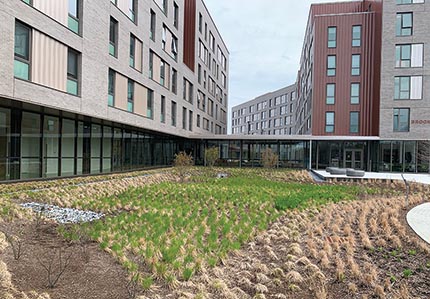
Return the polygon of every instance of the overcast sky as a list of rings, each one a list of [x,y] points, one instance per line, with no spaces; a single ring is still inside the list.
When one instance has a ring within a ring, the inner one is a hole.
[[[340,0],[204,0],[230,52],[229,107],[229,124],[231,119],[230,115],[232,107],[254,98],[265,93],[276,90],[294,83],[296,78],[307,19],[311,3],[326,2],[334,2]]]

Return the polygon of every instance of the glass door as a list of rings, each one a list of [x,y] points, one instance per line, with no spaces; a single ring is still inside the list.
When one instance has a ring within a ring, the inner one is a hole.
[[[361,149],[346,149],[344,153],[344,168],[363,169],[363,150]]]

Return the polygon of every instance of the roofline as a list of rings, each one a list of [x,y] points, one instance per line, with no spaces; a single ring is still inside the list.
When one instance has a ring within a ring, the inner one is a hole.
[[[199,0],[202,2],[203,6],[204,7],[212,22],[213,23],[216,30],[224,46],[227,51],[227,52],[230,56],[230,52],[219,30],[217,25],[208,9],[204,1],[205,0]]]
[[[324,136],[302,135],[192,135],[188,138],[192,139],[211,140],[231,141],[229,140],[244,141],[307,141],[381,141],[380,137],[374,136]],[[394,138],[387,140],[396,140]]]
[[[268,92],[261,95],[257,96],[254,98],[246,101],[238,105],[231,107],[231,109],[233,109],[244,105],[250,102],[266,96],[279,92],[285,89],[291,88],[296,86],[296,83],[294,83],[282,88],[278,89],[274,91]]]

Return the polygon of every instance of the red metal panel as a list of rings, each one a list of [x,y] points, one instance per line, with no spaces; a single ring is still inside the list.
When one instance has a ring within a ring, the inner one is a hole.
[[[196,0],[185,0],[184,5],[184,42],[183,47],[184,51],[183,60],[184,64],[188,66],[194,73],[195,69],[195,57],[196,45],[195,41],[196,37]]]
[[[357,2],[343,3],[337,6],[333,4],[325,5],[314,5],[317,9],[312,13],[315,17],[314,22],[314,71],[313,94],[312,135],[331,135],[346,136],[350,135],[371,136],[378,136],[379,124],[379,99],[380,77],[381,17],[380,11],[374,11],[378,8],[383,8],[377,5],[380,1]],[[335,112],[335,131],[332,135],[325,133],[325,114],[328,110]],[[336,105],[326,105],[326,83],[336,83]],[[350,105],[350,83],[360,83],[360,105]],[[331,26],[337,26],[337,46],[334,50],[327,47],[327,28]],[[350,112],[360,111],[359,134],[353,134],[349,133],[350,121]],[[337,61],[336,77],[330,77],[326,75],[327,55],[336,55]],[[353,25],[362,25],[362,40],[361,47],[352,47],[352,29]],[[361,54],[361,76],[351,76],[351,60],[353,54]],[[371,11],[367,11],[369,2],[372,2]],[[338,15],[332,14],[337,12],[348,13]],[[330,13],[323,16],[319,13]],[[360,7],[356,6],[359,2]],[[364,12],[359,14],[360,10]]]

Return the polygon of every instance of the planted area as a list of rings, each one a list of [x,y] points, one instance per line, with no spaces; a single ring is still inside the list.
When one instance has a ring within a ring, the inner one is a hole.
[[[179,281],[186,281],[204,268],[213,267],[226,258],[229,252],[239,249],[260,231],[265,230],[288,209],[301,208],[329,203],[355,199],[364,190],[354,186],[343,186],[289,183],[273,181],[254,176],[235,174],[227,179],[204,178],[200,177],[200,181],[182,184],[174,183],[163,183],[156,185],[130,189],[119,195],[96,200],[82,200],[77,204],[85,209],[103,212],[109,214],[108,218],[85,227],[91,238],[98,241],[101,247],[115,256],[122,265],[128,269],[130,273],[137,274],[144,288],[150,288],[154,278],[173,286]]]

